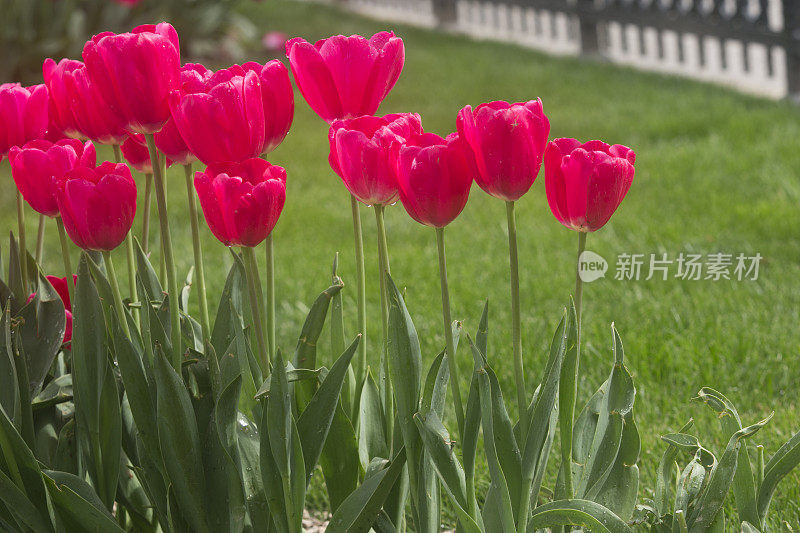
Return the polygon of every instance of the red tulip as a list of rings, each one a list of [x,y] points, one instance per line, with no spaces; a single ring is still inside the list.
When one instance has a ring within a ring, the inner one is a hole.
[[[62,344],[66,344],[70,342],[72,337],[72,330],[73,316],[71,310],[71,302],[69,294],[68,286],[66,277],[59,277],[48,275],[47,279],[62,300],[65,308],[65,313],[66,321],[64,334]],[[32,301],[36,293],[29,295],[26,303]],[[73,287],[77,282],[77,276],[73,274]]]
[[[26,88],[17,83],[0,84],[0,158],[9,152],[12,146],[22,146],[28,142],[43,137],[47,131],[48,123],[48,99],[47,90],[44,85],[37,85]]]
[[[90,81],[86,68],[82,62],[67,59],[63,59],[56,64],[54,60],[47,58],[43,65],[43,74],[50,98],[50,113],[51,123],[68,137],[91,140],[99,144],[120,145],[127,136],[122,117],[111,109],[98,89]]]
[[[396,83],[404,65],[404,46],[402,40],[390,32],[378,32],[368,40],[360,35],[345,36],[338,35],[322,40],[313,45],[301,38],[290,39],[285,48],[297,85],[312,109],[322,118],[331,124],[334,120],[374,114],[383,100]]]
[[[178,130],[174,120],[170,118],[161,130],[155,134],[155,144],[159,151],[166,155],[170,161],[182,165],[190,164],[197,161],[197,157],[192,153]],[[192,92],[201,91],[205,82],[214,73],[201,64],[187,63],[181,69],[181,87],[188,89]]]
[[[400,198],[405,209],[413,219],[428,226],[441,228],[446,226],[460,214],[466,204],[475,172],[474,162],[468,146],[457,134],[453,133],[445,139],[431,132],[413,136],[395,153]]]
[[[330,151],[329,160],[332,169],[341,177],[349,191],[360,201],[368,205],[395,203],[399,196],[396,176],[391,151],[394,145],[404,142],[413,135],[422,133],[421,118],[416,114],[391,114],[383,117],[366,116],[342,121],[334,121],[329,132]]]
[[[543,111],[541,99],[520,103],[511,104],[501,101],[480,104],[474,111],[470,105],[465,107],[458,113],[458,130],[460,135],[470,146],[474,154],[478,173],[475,181],[488,194],[505,201],[516,201],[526,193],[533,184],[539,172],[551,125]]]
[[[136,185],[126,164],[106,162],[97,167],[79,166],[69,172],[57,192],[57,198],[59,209],[66,231],[76,245],[86,250],[110,251],[117,247],[125,238],[132,225],[136,209]]]
[[[264,155],[271,153],[285,138],[292,124],[294,113],[294,93],[287,69],[280,60],[272,60],[263,65],[253,62],[246,63],[241,67],[248,71],[252,71],[259,75],[261,87],[265,124],[265,136],[262,151]]]
[[[34,210],[46,216],[55,217],[59,212],[56,196],[56,191],[68,172],[79,165],[92,166],[96,165],[96,153],[92,142],[83,143],[76,139],[64,139],[54,143],[42,139],[29,142],[22,148],[12,146],[9,156],[13,178],[22,196]]]
[[[184,84],[181,89],[172,92],[169,101],[174,123],[192,153],[201,161],[207,164],[242,161],[260,155],[264,147],[265,127],[261,85],[258,75],[254,72],[244,72],[239,66],[229,69],[218,71],[201,86]]]
[[[555,217],[565,226],[576,231],[593,232],[605,225],[619,205],[631,186],[634,176],[635,153],[623,145],[609,145],[601,141],[590,141],[584,144],[574,139],[560,138],[549,143],[545,152],[545,179],[548,202]]]
[[[253,158],[240,163],[230,163],[211,165],[203,172],[197,172],[195,176],[195,186],[205,218],[213,234],[226,246],[240,246],[255,247],[265,239],[273,229],[281,213],[285,201],[286,189],[286,171],[281,167],[272,165],[263,159]]]
[[[146,174],[153,174],[153,169],[149,151],[143,134],[131,134],[121,145],[122,154],[129,165],[141,173]],[[171,165],[173,162],[168,156],[167,161],[167,166]]]
[[[156,25],[145,25],[135,28],[132,33],[115,34],[107,32],[96,35],[83,47],[83,58],[91,80],[106,100],[111,110],[123,117],[127,131],[138,133],[153,133],[161,129],[170,116],[168,94],[178,87],[180,79],[180,51],[177,33],[169,23],[161,23]]]

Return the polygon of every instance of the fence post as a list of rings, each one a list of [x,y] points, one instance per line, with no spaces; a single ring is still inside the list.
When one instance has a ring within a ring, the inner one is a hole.
[[[457,0],[432,0],[434,16],[435,17],[437,26],[441,28],[449,28],[455,25],[457,21]]]
[[[785,37],[786,72],[787,78],[787,96],[794,99],[800,97],[800,7],[795,0],[782,0],[783,16],[783,29]]]
[[[580,43],[582,55],[595,56],[600,53],[600,48],[598,26],[596,19],[592,17],[590,12],[594,10],[594,0],[577,0],[576,10],[578,18]]]

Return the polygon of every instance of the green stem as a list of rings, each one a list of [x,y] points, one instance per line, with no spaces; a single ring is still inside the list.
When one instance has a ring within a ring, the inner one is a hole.
[[[130,338],[130,331],[120,291],[115,269],[110,251],[102,251],[105,262],[109,280],[112,290],[114,301],[114,305],[122,328],[127,337]]]
[[[168,282],[168,292],[171,299],[169,307],[170,313],[171,340],[173,346],[172,363],[177,373],[181,376],[182,344],[180,325],[180,319],[178,303],[179,299],[179,294],[168,218],[163,169],[160,165],[153,134],[145,134],[154,172],[154,180],[161,232],[162,251],[166,267],[166,275]]]
[[[447,275],[445,241],[444,238],[444,228],[436,227],[436,235],[438,252],[442,302],[443,328],[446,343],[446,347],[450,372],[450,380],[459,431],[459,434],[463,434],[464,426],[464,412],[459,387],[457,367],[453,340],[452,335],[452,325],[449,291]]]
[[[576,279],[575,296],[577,339],[577,344],[578,364],[580,359],[580,353],[582,321],[582,307],[583,285],[579,270],[580,266],[579,263],[576,267]],[[578,237],[578,248],[577,259],[579,259],[581,255],[585,250],[586,246],[586,241],[588,233],[580,231]],[[576,376],[578,371],[578,366],[576,363]]]
[[[35,259],[37,264],[41,266],[41,263],[43,255],[44,240],[45,230],[45,224],[46,218],[44,214],[39,214],[38,228],[35,255]]]
[[[128,277],[128,284],[129,294],[132,302],[138,301],[136,281],[136,269],[135,254],[132,231],[129,231],[125,240]],[[118,164],[122,162],[122,156],[120,146],[116,144],[112,145],[115,161]],[[132,311],[133,318],[138,327],[140,323],[139,315],[135,307]]]
[[[381,295],[382,327],[383,338],[382,347],[382,360],[384,381],[383,385],[384,397],[384,406],[386,417],[388,441],[391,445],[393,441],[394,417],[392,386],[389,377],[388,342],[388,328],[389,314],[387,281],[386,277],[390,274],[390,267],[384,217],[385,206],[377,203],[374,207],[376,217],[378,248],[380,291]]]
[[[260,354],[261,367],[264,377],[269,373],[270,365],[270,360],[267,343],[265,339],[262,316],[263,304],[263,296],[261,292],[261,283],[258,271],[255,249],[251,247],[242,247],[242,253],[244,261],[249,293],[252,318],[257,343]]]
[[[210,321],[207,300],[203,257],[199,231],[199,219],[196,206],[194,190],[192,178],[192,168],[191,164],[184,165],[190,221],[192,234],[195,269],[197,281],[198,295],[200,304],[201,320],[201,325],[204,341],[210,341]]]
[[[71,264],[69,248],[69,243],[61,217],[59,216],[54,220],[56,220],[61,246],[62,255],[70,300],[72,302],[74,302],[75,290],[75,284]]]
[[[266,314],[268,353],[271,362],[276,353],[276,311],[274,255],[273,234],[271,231],[266,240],[266,271],[267,295]]]
[[[519,420],[523,422],[522,427],[527,428],[525,421],[527,411],[526,391],[522,353],[521,334],[519,277],[519,270],[515,206],[513,201],[506,202],[509,249],[512,323],[512,341],[519,415]]]
[[[143,252],[148,255],[149,252],[149,232],[151,208],[152,188],[153,176],[150,172],[145,175],[145,187],[144,200],[142,224],[142,242]]]
[[[351,195],[351,209],[354,235],[357,288],[358,328],[362,338],[358,348],[359,352],[358,365],[358,382],[360,383],[366,373],[367,361],[367,328],[366,305],[366,283],[364,265],[364,254],[362,228],[360,216],[360,209],[358,201],[355,196]]]
[[[17,201],[18,235],[21,271],[23,290],[27,291],[29,287],[28,284],[28,271],[26,242],[24,216],[24,201],[19,190],[17,190]]]

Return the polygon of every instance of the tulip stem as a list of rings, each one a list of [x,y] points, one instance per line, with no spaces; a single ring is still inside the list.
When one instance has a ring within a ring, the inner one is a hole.
[[[362,228],[360,216],[360,207],[357,199],[351,193],[351,207],[353,226],[355,250],[355,257],[357,281],[357,293],[358,325],[359,331],[362,335],[362,339],[359,345],[358,377],[359,383],[366,373],[367,359],[367,328],[366,305],[366,284],[364,266],[364,254]]]
[[[387,282],[387,277],[390,273],[390,267],[384,217],[385,206],[381,204],[375,204],[374,209],[376,215],[380,282],[383,342],[382,347],[382,368],[384,400],[384,406],[386,418],[388,440],[390,447],[393,442],[393,430],[394,426],[392,386],[389,377],[388,338],[388,326],[389,316]]]
[[[102,251],[105,263],[109,281],[111,286],[114,300],[114,304],[123,331],[129,339],[131,336],[130,331],[120,291],[115,269],[110,251]]]
[[[41,263],[43,255],[44,240],[45,230],[45,223],[46,219],[45,215],[41,214],[39,216],[37,238],[35,257],[36,263],[41,266]]]
[[[149,233],[151,208],[152,188],[153,177],[152,173],[147,173],[145,176],[145,183],[144,204],[142,224],[142,243],[143,251],[146,256],[149,252]]]
[[[192,178],[192,166],[190,162],[189,164],[184,165],[186,186],[193,245],[195,272],[197,279],[198,295],[200,304],[201,320],[201,325],[204,342],[210,341],[210,321],[207,302],[206,288],[202,248],[199,231],[199,219],[195,200],[193,183]]]
[[[250,247],[242,247],[242,252],[248,286],[250,304],[257,345],[261,356],[261,367],[265,377],[268,373],[270,368],[270,357],[267,344],[264,333],[262,316],[263,308],[263,296],[261,292],[261,283],[258,271],[258,267],[254,248]]]
[[[269,362],[276,355],[276,327],[275,318],[276,312],[274,255],[273,234],[271,231],[266,240],[266,258],[267,296],[266,313],[267,335]]]
[[[452,334],[452,324],[449,292],[447,276],[446,255],[444,235],[444,228],[437,227],[436,231],[441,289],[443,322],[443,329],[445,338],[449,369],[451,374],[450,379],[459,432],[459,434],[463,434],[464,426],[464,412],[459,387],[454,345]]]
[[[512,322],[512,341],[519,415],[519,420],[523,422],[521,427],[527,428],[525,421],[527,414],[527,401],[522,352],[521,333],[519,274],[518,252],[515,210],[515,201],[506,201],[509,249]]]
[[[133,232],[129,231],[126,236],[125,242],[127,259],[128,281],[129,294],[132,302],[138,302],[136,279],[136,269],[135,254],[133,238]],[[113,150],[116,164],[122,163],[120,146],[114,143]],[[132,315],[138,328],[140,324],[139,314],[136,309],[132,308]]]
[[[56,220],[60,240],[62,255],[67,283],[68,291],[70,297],[70,301],[74,303],[75,291],[75,282],[71,265],[69,247],[69,243],[61,217],[57,215]]]
[[[26,244],[24,214],[24,202],[21,194],[19,190],[17,190],[17,205],[19,254],[23,290],[26,291],[29,289],[28,282],[28,270]]]
[[[168,293],[171,299],[169,307],[170,313],[171,341],[173,346],[172,363],[177,373],[181,376],[181,362],[182,358],[180,320],[178,303],[179,295],[168,218],[163,169],[159,163],[159,158],[153,134],[145,134],[154,174],[154,181],[161,233],[162,252],[165,262],[168,285]]]

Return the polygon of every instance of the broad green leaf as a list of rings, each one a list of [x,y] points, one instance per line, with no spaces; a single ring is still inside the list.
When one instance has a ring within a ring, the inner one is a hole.
[[[578,355],[579,349],[577,335],[577,315],[573,300],[570,297],[570,303],[567,313],[568,322],[567,327],[567,336],[560,378],[558,400],[561,455],[562,461],[562,471],[567,468],[572,472],[572,448],[574,415],[577,392]],[[566,494],[566,497],[571,498],[574,494]]]
[[[587,528],[594,533],[632,533],[632,529],[622,520],[610,510],[597,503],[591,501],[578,499],[567,499],[550,502],[534,509],[529,520],[528,526],[529,530],[534,530],[566,525],[572,525]]]
[[[106,363],[106,371],[99,406],[99,434],[98,438],[99,450],[92,444],[92,449],[95,456],[94,466],[95,470],[94,478],[99,481],[96,485],[97,491],[101,499],[110,510],[113,506],[118,483],[122,430],[121,423],[120,400],[115,377],[110,365]]]
[[[405,450],[401,449],[388,467],[367,478],[335,511],[326,531],[328,533],[367,533],[378,516],[389,493],[400,477],[406,462]]]
[[[674,511],[672,497],[672,493],[675,476],[674,471],[678,448],[672,446],[668,446],[661,459],[658,466],[654,500],[654,507],[658,516],[662,516]],[[693,424],[693,420],[691,418],[688,423],[681,428],[680,433],[684,433],[690,429]]]
[[[441,417],[443,416],[444,408],[446,402],[447,388],[450,376],[446,353],[443,350],[435,359],[428,371],[422,393],[420,413],[426,413],[431,409]]]
[[[146,295],[147,302],[159,302],[164,298],[163,289],[156,273],[143,251],[138,239],[134,237],[137,268],[136,275],[142,286],[136,288],[140,299],[144,300]]]
[[[222,354],[230,346],[238,332],[243,331],[245,327],[243,322],[244,308],[244,301],[246,297],[246,283],[244,270],[240,261],[234,261],[229,272],[220,298],[211,338],[211,342],[218,354]]]
[[[161,451],[168,478],[174,491],[175,499],[181,510],[182,517],[197,531],[209,531],[203,499],[205,493],[203,467],[200,461],[202,451],[196,419],[191,400],[182,380],[166,359],[163,351],[158,349],[155,358],[154,372],[158,392],[156,407],[158,433]]]
[[[282,479],[275,461],[269,435],[270,416],[269,407],[273,397],[269,397],[262,406],[262,419],[259,427],[260,439],[260,466],[265,497],[271,512],[271,517],[279,533],[289,533],[289,528],[286,513],[286,504],[284,496],[284,487]]]
[[[243,483],[245,499],[248,509],[248,515],[254,532],[265,531],[270,527],[271,520],[261,472],[261,465],[259,456],[260,446],[260,438],[258,429],[243,413],[238,413],[236,426],[237,438],[241,463],[240,469]]]
[[[343,408],[341,402],[338,401],[325,444],[319,462],[322,468],[331,509],[333,512],[340,504],[358,485],[360,469],[358,443],[354,428]]]
[[[361,391],[358,421],[358,445],[359,455],[362,467],[366,469],[372,459],[376,457],[388,458],[389,454],[389,449],[387,445],[385,427],[386,423],[383,411],[382,401],[378,387],[373,378],[370,370],[368,367]]]
[[[42,515],[40,512],[28,498],[24,492],[11,481],[1,469],[0,472],[0,499],[19,525],[20,530],[27,529],[44,532],[53,530],[52,525],[46,515]]]
[[[42,474],[55,509],[68,531],[83,531],[87,532],[102,531],[123,531],[117,524],[113,517],[103,506],[102,502],[98,499],[93,490],[86,482],[74,475],[61,472],[48,471]]]
[[[10,302],[3,302],[2,320],[0,320],[0,406],[15,423],[19,420],[21,405],[20,406],[19,395],[18,380],[12,343],[10,324]]]
[[[286,373],[287,383],[293,383],[305,380],[318,381],[323,377],[323,373],[321,369],[312,370],[308,369],[287,368]],[[254,397],[257,399],[262,399],[269,396],[273,377],[271,374],[263,383]]]
[[[775,490],[779,482],[800,463],[800,430],[794,436],[781,447],[770,459],[765,466],[764,471],[764,477],[758,492],[758,507],[759,515],[762,521],[765,519]]]
[[[271,389],[267,409],[268,419],[267,432],[275,464],[282,479],[288,480],[290,476],[290,459],[292,448],[291,438],[292,412],[292,393],[286,375],[286,369],[282,354],[278,351],[273,368]]]
[[[50,381],[44,388],[32,401],[32,409],[36,411],[69,401],[73,400],[73,383],[71,374],[67,374]]]

